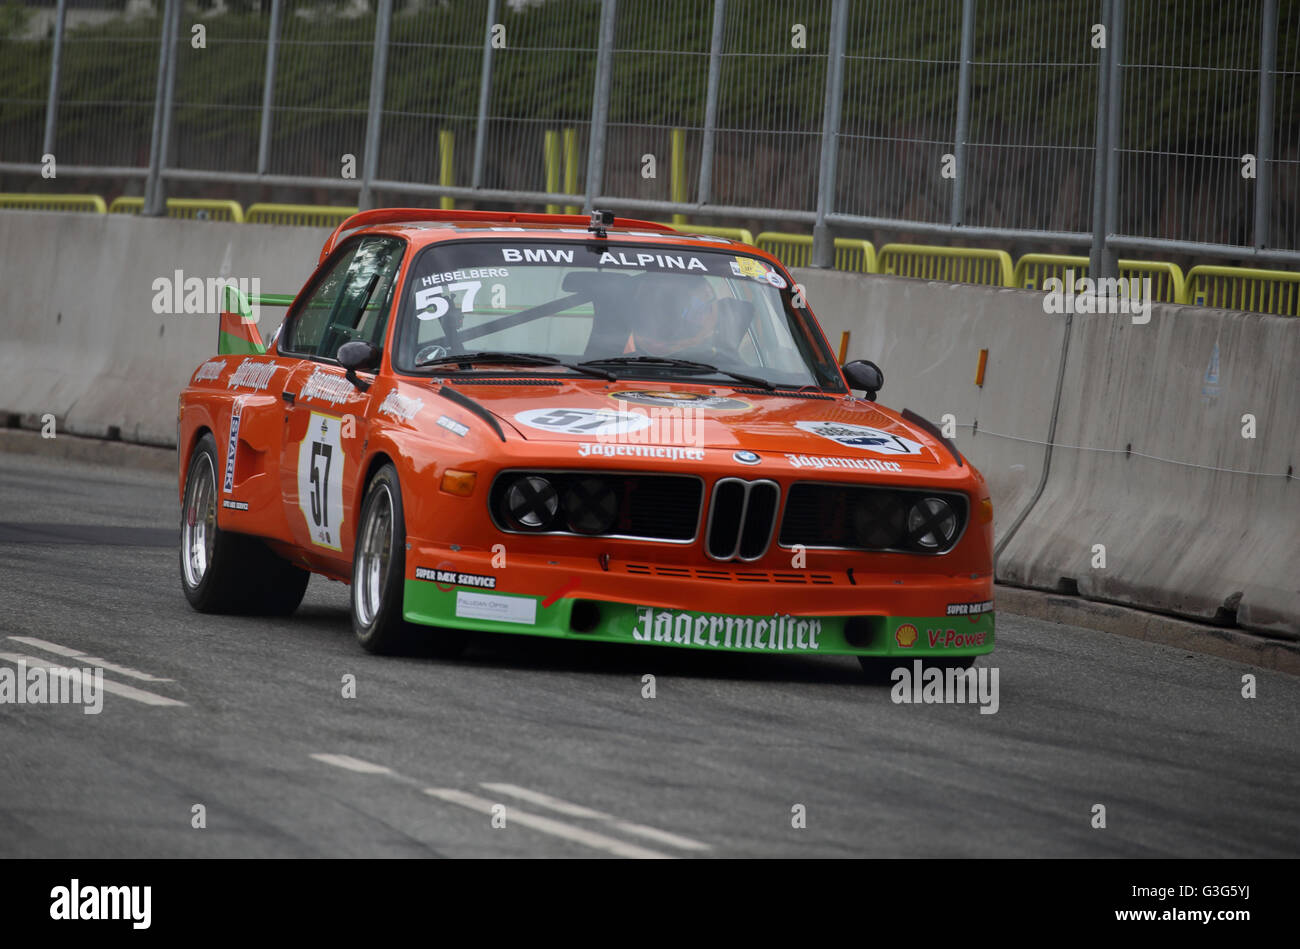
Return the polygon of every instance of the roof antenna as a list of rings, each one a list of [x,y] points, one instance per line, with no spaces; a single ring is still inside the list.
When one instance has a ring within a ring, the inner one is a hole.
[[[588,230],[594,233],[597,238],[607,238],[606,228],[612,226],[616,217],[612,211],[604,210],[593,210],[591,216]]]

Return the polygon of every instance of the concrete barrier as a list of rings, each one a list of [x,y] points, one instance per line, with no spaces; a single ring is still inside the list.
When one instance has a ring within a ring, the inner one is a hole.
[[[1300,319],[1165,305],[1155,305],[1149,323],[1135,326],[1127,316],[1075,315],[1056,438],[1056,447],[1046,489],[998,560],[999,578],[1031,587],[1077,592],[1085,597],[1225,623],[1276,635],[1300,638],[1300,354]]]
[[[940,426],[945,415],[955,416],[957,446],[987,478],[994,503],[995,526],[999,540],[1030,503],[1042,476],[1065,329],[1064,317],[1044,313],[1041,294],[1006,289],[932,283],[912,279],[799,269],[794,272],[833,349],[838,350],[842,331],[851,332],[846,359],[868,358],[882,367],[886,383],[879,396],[881,403],[897,409],[910,408]],[[983,388],[974,384],[980,349],[989,351]]]
[[[1212,619],[1279,636],[1300,639],[1300,381],[1300,319],[1155,304],[1145,326],[1120,316],[1075,315],[1067,330],[1065,317],[1045,314],[1040,293],[800,269],[796,273],[834,348],[849,330],[848,358],[871,358],[885,369],[882,403],[919,412],[939,424],[953,415],[959,447],[987,477],[995,502],[1000,580],[1199,619]],[[176,396],[199,361],[216,350],[215,316],[154,312],[154,280],[160,277],[259,277],[263,292],[295,292],[310,273],[328,230],[113,216],[16,212],[0,213],[0,412],[22,415],[30,428],[52,413],[62,431],[161,445],[174,443]],[[985,385],[974,385],[979,350],[989,349]],[[263,333],[270,333],[281,314],[264,310]],[[1255,438],[1242,438],[1246,414],[1254,416]],[[1052,411],[1060,377],[1060,410]]]
[[[199,362],[216,350],[216,315],[154,313],[154,280],[182,271],[185,277],[259,277],[264,292],[295,292],[310,273],[329,229],[269,227],[124,216],[5,211],[0,218],[0,411],[20,415],[33,428],[45,414],[54,414],[58,430],[101,437],[115,435],[131,442],[166,445],[175,443],[176,397]],[[267,334],[278,324],[280,310],[263,310],[261,329]]]

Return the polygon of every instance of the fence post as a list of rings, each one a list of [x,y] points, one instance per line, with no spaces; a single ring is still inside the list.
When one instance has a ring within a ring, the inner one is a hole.
[[[496,20],[497,0],[488,0],[483,56],[480,77],[480,85],[471,180],[471,187],[479,190],[483,185],[487,116],[490,98],[493,58],[492,35]]]
[[[967,170],[967,141],[969,133],[971,84],[970,67],[973,56],[973,43],[975,8],[975,0],[963,0],[955,142],[955,172],[951,200],[950,223],[955,226],[961,224],[964,218],[965,182]]]
[[[56,15],[51,62],[50,80],[48,94],[42,150],[42,161],[45,154],[53,154],[54,148],[60,79],[61,75],[61,55],[63,43],[66,15],[66,0],[58,0]]]
[[[587,179],[584,209],[590,212],[603,186],[606,126],[608,114],[616,15],[617,0],[604,0],[602,6],[597,63],[588,151]]]
[[[1271,220],[1274,93],[1276,58],[1277,0],[1264,0],[1261,23],[1259,114],[1257,136],[1254,247],[1262,249],[1269,245]]]
[[[1110,51],[1108,62],[1107,131],[1106,192],[1104,223],[1105,236],[1117,234],[1119,230],[1120,147],[1123,129],[1123,78],[1122,73],[1125,15],[1125,0],[1111,0],[1111,26],[1108,32],[1108,44]],[[1101,265],[1093,274],[1094,278],[1112,278],[1118,276],[1117,252],[1107,244],[1103,237]]]
[[[175,47],[182,0],[166,0],[162,18],[158,74],[151,138],[149,166],[141,215],[160,216],[165,213],[165,185],[161,174],[169,144],[176,65]]]
[[[282,0],[272,0],[267,48],[257,164],[257,174],[266,174],[269,170],[270,146],[275,79],[278,51],[278,43],[281,25]]]
[[[1097,69],[1097,107],[1095,129],[1095,149],[1093,179],[1092,224],[1092,238],[1089,269],[1093,276],[1100,276],[1104,266],[1106,213],[1105,193],[1107,178],[1107,137],[1109,126],[1107,119],[1107,97],[1109,86],[1109,52],[1112,29],[1111,6],[1110,0],[1100,0],[1106,44],[1099,50]]]
[[[704,125],[702,132],[701,159],[698,186],[698,203],[702,205],[710,201],[716,135],[720,66],[725,26],[725,0],[714,0],[713,22],[712,27]]]
[[[816,215],[811,263],[813,267],[830,268],[834,261],[834,239],[824,219],[835,195],[844,63],[845,35],[847,28],[846,0],[833,0],[831,16],[831,45],[828,54],[828,70],[820,160]]]
[[[371,184],[378,175],[379,146],[386,74],[387,56],[393,4],[392,0],[377,0],[377,18],[373,46],[369,107],[365,137],[363,171],[358,206],[363,210],[371,206]]]

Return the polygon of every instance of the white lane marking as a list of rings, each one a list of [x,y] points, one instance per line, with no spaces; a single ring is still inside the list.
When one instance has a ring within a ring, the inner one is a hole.
[[[144,704],[156,706],[174,706],[185,707],[186,703],[161,695],[110,680],[106,678],[101,681],[104,691]],[[14,663],[23,662],[30,667],[39,667],[47,669],[56,669],[63,668],[45,659],[17,653],[0,652],[0,660]]]
[[[662,844],[686,850],[698,851],[711,849],[710,845],[648,826],[623,820],[596,810],[561,800],[550,795],[506,783],[482,783],[482,787],[496,793],[511,796],[571,817],[602,821],[623,832],[655,840]]]
[[[321,762],[358,773],[396,775],[391,769],[385,766],[375,764],[346,755],[316,753],[309,756]]]
[[[82,665],[98,666],[108,671],[112,671],[129,677],[152,682],[172,682],[172,679],[156,677],[150,674],[112,663],[98,657],[91,656],[81,651],[33,637],[17,636],[8,636],[9,639],[37,649],[63,656],[79,659]]]
[[[513,807],[507,811],[507,826],[510,822],[618,856],[640,859],[667,859],[669,855],[635,845],[601,834],[546,817],[532,814]],[[489,815],[493,813],[494,802],[463,791],[446,788],[425,788],[424,793],[438,799],[452,803]]]

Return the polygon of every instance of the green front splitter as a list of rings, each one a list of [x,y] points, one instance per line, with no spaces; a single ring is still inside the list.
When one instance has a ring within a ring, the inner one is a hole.
[[[823,655],[960,657],[990,653],[994,644],[994,615],[990,612],[975,617],[793,616],[786,614],[753,616],[664,609],[579,598],[561,598],[546,606],[542,597],[459,587],[444,591],[431,581],[405,580],[404,618],[418,624],[501,633],[512,633],[570,639],[660,645],[750,653]]]

